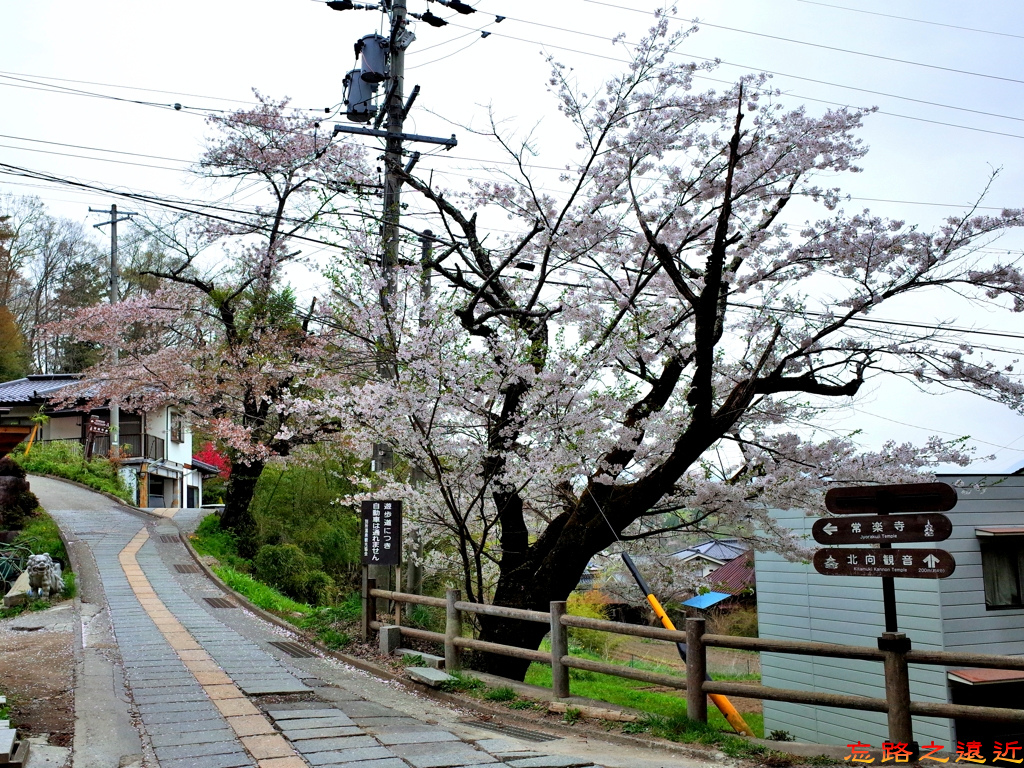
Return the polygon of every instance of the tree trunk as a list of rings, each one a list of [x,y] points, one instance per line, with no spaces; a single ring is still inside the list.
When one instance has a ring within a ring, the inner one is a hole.
[[[232,462],[230,477],[226,491],[225,506],[221,519],[221,528],[236,534],[239,552],[242,557],[250,558],[254,557],[259,547],[259,539],[256,521],[250,508],[257,484],[265,463],[258,461],[253,461],[248,464]]]
[[[593,528],[574,516],[562,526],[553,523],[542,537],[532,545],[524,560],[517,559],[508,565],[505,558],[499,566],[499,577],[493,600],[494,604],[515,608],[548,612],[552,601],[566,600],[578,584],[593,553],[607,545],[604,541],[591,541]],[[536,650],[550,629],[547,624],[489,616],[480,616],[481,640]],[[481,671],[522,681],[531,662],[498,654],[485,653],[480,655]]]

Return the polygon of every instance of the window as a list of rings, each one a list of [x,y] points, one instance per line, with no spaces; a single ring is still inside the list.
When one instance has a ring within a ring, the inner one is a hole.
[[[1022,575],[1024,575],[1024,536],[993,536],[980,539],[986,608],[990,610],[1024,608],[1022,601]]]
[[[170,420],[170,437],[172,442],[180,443],[184,442],[184,424],[182,415],[175,411],[171,411],[169,416]]]

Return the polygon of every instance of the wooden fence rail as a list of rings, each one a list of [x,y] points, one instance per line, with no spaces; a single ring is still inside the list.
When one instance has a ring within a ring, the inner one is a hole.
[[[977,667],[1006,670],[1024,670],[1024,657],[1003,655],[911,650],[909,639],[901,633],[884,633],[875,647],[704,634],[704,618],[687,618],[685,632],[568,615],[564,601],[552,602],[549,613],[461,601],[460,590],[449,589],[444,599],[376,589],[374,580],[369,579],[364,596],[364,637],[383,626],[376,619],[376,599],[445,608],[446,630],[443,634],[401,625],[401,635],[444,645],[447,669],[461,670],[461,650],[465,648],[549,664],[553,671],[553,694],[560,699],[570,696],[569,669],[580,669],[660,685],[686,691],[688,717],[705,723],[707,719],[707,694],[712,694],[888,713],[890,739],[908,743],[913,742],[911,715],[1024,723],[1024,710],[910,700],[908,664]],[[707,647],[868,660],[884,664],[886,699],[844,694],[776,688],[755,684],[705,680]],[[574,657],[568,654],[568,628],[578,628],[687,644],[686,678]],[[470,613],[551,625],[551,652],[526,649],[462,636],[463,614]]]

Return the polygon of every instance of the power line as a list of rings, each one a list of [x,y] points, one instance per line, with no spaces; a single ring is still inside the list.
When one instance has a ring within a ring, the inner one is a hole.
[[[165,160],[174,162],[189,163],[193,161],[163,156],[102,148],[71,144],[67,143],[10,135],[0,134],[0,138],[29,142],[38,143],[99,152],[119,154],[150,159]]]
[[[1024,35],[1020,35],[1009,33],[938,22],[861,9],[808,0],[796,0],[798,2],[830,8],[895,19],[923,24],[973,32],[1019,39],[1024,39]]]
[[[965,70],[892,57],[817,43],[732,27],[665,14],[666,18],[722,30],[786,42],[811,47],[897,63],[976,77],[1020,84],[1024,84],[1024,80],[996,75]],[[584,2],[650,15],[647,11],[597,0],[583,0]]]

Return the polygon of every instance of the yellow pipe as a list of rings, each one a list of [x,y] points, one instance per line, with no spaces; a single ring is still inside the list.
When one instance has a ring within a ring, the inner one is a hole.
[[[719,694],[708,694],[709,699],[719,710],[736,732],[749,736],[754,737],[754,733],[726,696]],[[655,614],[661,622],[664,628],[675,631],[676,628],[656,597],[652,594],[648,594],[647,599]]]
[[[37,422],[33,427],[24,455],[27,456],[32,446],[38,430],[40,425]]]

